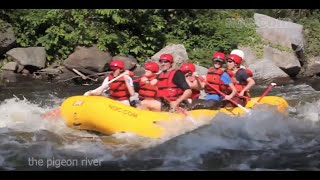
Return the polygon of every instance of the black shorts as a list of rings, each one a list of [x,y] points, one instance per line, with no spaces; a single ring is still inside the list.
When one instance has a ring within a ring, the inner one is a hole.
[[[165,111],[167,112],[171,110],[171,107],[169,102],[163,98],[157,98],[156,100],[160,101],[161,105],[161,111]],[[189,105],[188,101],[184,100],[186,101],[182,101],[179,105],[179,107],[180,107],[187,110],[189,109]]]
[[[222,104],[221,105],[221,101],[212,100],[198,99],[194,99],[191,104],[190,106],[190,110],[203,109],[217,110],[221,108]]]
[[[241,105],[245,107],[246,103],[247,105],[247,100],[244,98],[235,97],[231,99],[234,100],[236,103]],[[226,107],[236,107],[238,106],[234,104],[229,101],[225,100],[224,100],[222,104],[224,104],[221,106]]]

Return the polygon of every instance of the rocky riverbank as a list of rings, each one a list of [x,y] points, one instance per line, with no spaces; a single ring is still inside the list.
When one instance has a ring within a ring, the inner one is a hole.
[[[44,47],[29,47],[25,48],[17,47],[15,36],[11,25],[7,23],[1,27],[0,34],[0,55],[7,60],[2,60],[1,77],[2,83],[13,83],[17,81],[17,76],[21,75],[46,81],[60,82],[73,81],[91,81],[100,82],[109,69],[109,63],[114,59],[120,59],[124,61],[126,69],[133,70],[136,76],[140,76],[144,73],[143,64],[138,62],[134,57],[118,56],[111,56],[111,53],[100,50],[97,46],[87,47],[76,47],[73,53],[66,59],[62,60],[58,60],[54,63],[49,65],[47,61],[47,54]],[[286,21],[279,20],[268,16],[256,13],[254,16],[256,32],[260,35],[263,40],[263,52],[257,54],[254,47],[239,46],[238,48],[245,52],[245,61],[244,65],[253,71],[257,84],[274,82],[282,84],[304,77],[315,77],[320,74],[320,57],[315,57],[307,58],[304,51],[305,43],[303,35],[304,29],[302,25]],[[145,60],[158,61],[161,53],[171,53],[175,59],[175,67],[178,67],[181,63],[189,61],[187,50],[183,44],[173,44],[165,47],[148,59]],[[206,74],[207,68],[197,65],[197,72],[201,75]],[[211,54],[208,54],[208,66],[211,62]]]

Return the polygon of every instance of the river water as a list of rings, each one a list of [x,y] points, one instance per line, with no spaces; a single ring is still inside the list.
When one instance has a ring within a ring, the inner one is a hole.
[[[251,171],[272,170],[320,170],[320,127],[319,123],[320,101],[320,92],[315,90],[303,80],[299,82],[275,87],[269,94],[284,97],[290,105],[288,116],[260,109],[254,109],[251,115],[240,117],[231,117],[221,114],[217,115],[210,123],[197,129],[174,138],[160,141],[139,137],[132,134],[116,134],[111,137],[96,133],[71,129],[65,126],[62,120],[47,121],[42,119],[40,115],[55,108],[68,97],[82,94],[88,90],[96,87],[99,85],[86,84],[78,85],[66,83],[51,83],[34,80],[27,80],[14,84],[0,85],[0,170],[141,170],[169,171],[184,170],[209,171],[222,170],[247,170]],[[254,88],[253,95],[259,95],[268,87],[259,85]]]

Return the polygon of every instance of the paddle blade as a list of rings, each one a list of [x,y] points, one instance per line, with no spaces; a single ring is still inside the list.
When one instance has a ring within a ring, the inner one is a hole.
[[[57,108],[53,110],[41,115],[42,118],[45,119],[56,119],[60,117],[61,115],[60,108]]]

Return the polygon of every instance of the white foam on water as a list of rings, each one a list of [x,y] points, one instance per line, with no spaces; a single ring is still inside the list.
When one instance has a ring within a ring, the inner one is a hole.
[[[44,114],[46,110],[34,104],[32,104],[26,99],[21,100],[17,98],[10,98],[12,99],[7,99],[0,104],[0,119],[1,127],[6,127],[17,130],[26,131],[34,131],[40,129],[43,125],[40,116],[43,112]]]
[[[84,131],[80,131],[69,128],[64,124],[63,120],[59,118],[50,120],[43,119],[41,116],[42,115],[53,110],[58,107],[41,107],[37,104],[32,103],[26,99],[11,98],[7,99],[0,104],[0,127],[4,128],[5,127],[17,131],[29,132],[33,132],[41,130],[48,130],[52,132],[56,133],[60,135],[66,134],[70,134],[82,136],[90,136],[90,134]],[[60,102],[58,101],[62,101],[54,96],[52,101]]]
[[[92,158],[98,158],[103,161],[108,161],[121,159],[126,160],[127,151],[160,147],[161,149],[158,154],[147,154],[142,158],[146,160],[150,159],[159,158],[164,160],[163,165],[153,169],[172,169],[182,167],[187,164],[186,169],[198,169],[199,165],[203,164],[203,155],[213,152],[217,153],[227,150],[262,150],[288,148],[293,151],[298,151],[302,148],[312,147],[319,142],[313,137],[302,137],[309,133],[314,137],[319,127],[320,100],[316,99],[315,101],[301,103],[295,107],[290,107],[291,114],[287,116],[265,109],[254,109],[250,116],[233,117],[222,114],[218,114],[214,119],[197,119],[196,122],[192,119],[184,118],[184,120],[178,119],[168,125],[168,135],[160,139],[155,139],[145,138],[129,133],[116,133],[104,142],[100,136],[84,131],[77,130],[66,127],[62,120],[46,121],[41,118],[41,115],[57,107],[40,107],[39,105],[31,103],[26,99],[11,98],[4,101],[0,105],[0,135],[11,131],[34,132],[42,130],[47,130],[59,135],[61,137],[70,136],[75,138],[71,143],[69,139],[59,145],[51,144],[46,144],[38,142],[38,137],[33,137],[34,140],[27,143],[22,143],[10,137],[1,143],[1,146],[6,145],[15,145],[23,150],[26,146],[37,145],[43,146],[44,156],[52,156],[54,149],[68,154],[73,152],[87,155]],[[250,170],[263,170],[263,168],[255,168],[250,165],[256,160],[249,158],[243,162],[226,167],[227,169]],[[7,166],[9,153],[0,147],[0,166],[10,168]],[[286,98],[298,99],[299,93],[283,92]],[[303,91],[304,88],[309,91],[307,86],[302,86],[297,88]],[[57,103],[63,100],[56,98]],[[85,140],[89,138],[95,141]],[[292,113],[297,113],[293,117]]]
[[[298,112],[298,118],[301,118],[301,120],[308,121],[310,121],[314,123],[318,122],[320,117],[319,112],[320,114],[320,100],[318,100],[316,101],[311,103],[307,102],[303,104],[299,104],[296,108],[295,106],[296,112],[297,114]]]
[[[218,114],[210,124],[201,128],[197,129],[190,133],[188,133],[176,138],[166,146],[168,150],[162,153],[161,157],[166,160],[162,166],[175,166],[186,163],[190,164],[194,164],[195,168],[203,163],[202,155],[212,152],[217,152],[222,150],[220,149],[237,150],[260,150],[265,151],[269,149],[278,149],[291,147],[291,152],[299,152],[301,148],[306,148],[314,146],[318,141],[312,137],[304,138],[305,132],[313,133],[319,131],[319,124],[313,126],[311,122],[318,121],[318,118],[312,119],[306,114],[319,113],[319,99],[318,101],[300,106],[298,108],[298,117],[303,118],[301,119],[281,114],[282,113],[272,112],[268,109],[254,109],[250,116],[233,117],[223,114]],[[251,161],[249,161],[248,164],[244,163],[240,164],[236,169],[243,170],[251,169],[250,165]]]
[[[12,98],[3,101],[0,105],[0,134],[1,138],[0,147],[0,167],[7,169],[15,169],[16,163],[25,163],[27,158],[35,156],[35,157],[50,158],[59,152],[62,154],[72,152],[68,154],[85,154],[86,157],[95,157],[100,160],[109,160],[113,158],[112,152],[108,153],[108,146],[101,141],[98,135],[85,131],[81,131],[69,128],[64,123],[62,119],[58,119],[46,120],[41,117],[41,115],[54,109],[57,107],[41,107],[37,104],[33,104],[26,99]],[[12,156],[17,156],[16,161],[12,161]],[[45,133],[45,131],[49,131],[50,133]],[[9,147],[10,152],[7,151]]]

